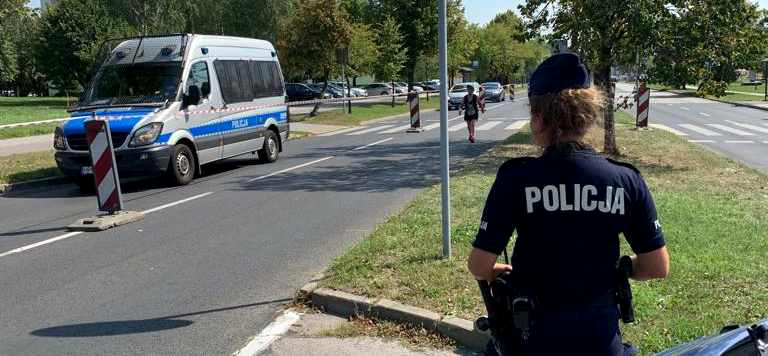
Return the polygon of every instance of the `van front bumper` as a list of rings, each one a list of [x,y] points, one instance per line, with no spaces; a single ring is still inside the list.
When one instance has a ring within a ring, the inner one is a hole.
[[[168,168],[170,157],[170,146],[154,147],[141,149],[131,149],[115,151],[115,156],[117,163],[118,173],[121,178],[134,177],[146,177],[158,175],[165,173]],[[90,174],[83,174],[83,167],[91,167],[90,153],[86,152],[58,151],[54,154],[57,165],[64,175],[73,178],[77,178],[85,176]]]

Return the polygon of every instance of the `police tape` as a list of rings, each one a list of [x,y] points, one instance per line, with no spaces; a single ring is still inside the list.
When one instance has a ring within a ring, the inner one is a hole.
[[[440,93],[437,91],[425,91],[418,93],[414,92],[410,93],[403,93],[384,95],[357,97],[347,97],[323,99],[319,99],[300,101],[295,101],[286,103],[266,104],[243,106],[228,108],[216,108],[204,110],[195,110],[181,111],[176,115],[194,115],[220,113],[236,113],[278,107],[287,107],[302,106],[322,104],[328,104],[352,102],[388,98],[393,98],[406,97],[410,94],[416,93],[420,95],[425,94]]]

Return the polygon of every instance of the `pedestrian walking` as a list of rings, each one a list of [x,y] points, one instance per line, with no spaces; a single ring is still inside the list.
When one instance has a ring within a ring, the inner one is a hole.
[[[510,84],[509,87],[510,101],[514,101],[515,97],[515,87],[514,83],[512,84]]]
[[[615,356],[632,354],[636,349],[622,343],[619,325],[617,266],[620,254],[620,236],[625,238],[635,255],[621,260],[632,265],[630,278],[640,281],[666,277],[669,269],[669,255],[651,194],[638,169],[629,164],[607,159],[584,142],[585,135],[598,120],[604,104],[601,93],[591,84],[589,73],[578,55],[565,53],[553,56],[543,62],[532,75],[528,93],[530,99],[531,131],[534,143],[545,149],[540,156],[513,158],[502,165],[488,196],[480,225],[468,263],[470,272],[479,280],[492,281],[502,274],[510,279],[510,287],[522,295],[514,297],[530,306],[530,319],[505,321],[504,325],[515,325],[515,329],[503,341],[512,346],[515,355],[540,355],[559,354]],[[495,263],[516,231],[511,265]]]
[[[462,105],[464,109],[464,119],[467,124],[469,135],[469,141],[473,144],[475,141],[475,128],[477,121],[479,118],[479,112],[482,110],[484,113],[484,108],[482,105],[480,100],[476,94],[474,94],[474,87],[470,85],[471,86],[467,86],[468,94],[464,96]]]

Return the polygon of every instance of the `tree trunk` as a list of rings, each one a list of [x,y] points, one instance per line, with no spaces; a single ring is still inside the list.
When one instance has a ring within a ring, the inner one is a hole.
[[[610,80],[611,62],[603,57],[602,64],[599,68],[596,74],[596,80],[597,84],[603,92],[605,96],[605,107],[603,111],[604,128],[605,132],[604,149],[604,153],[607,155],[618,155],[619,153],[615,138],[614,112],[615,88]]]
[[[317,116],[318,114],[321,103],[317,102],[312,110],[309,115],[311,117]],[[321,92],[321,100],[327,88],[328,84],[327,80],[328,76],[328,73],[325,73],[323,79],[324,84],[322,89]]]

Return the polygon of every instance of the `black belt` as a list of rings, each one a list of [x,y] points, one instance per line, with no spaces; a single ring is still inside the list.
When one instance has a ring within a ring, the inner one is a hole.
[[[544,298],[540,297],[536,299],[536,309],[541,312],[551,312],[581,309],[589,309],[594,308],[616,306],[617,304],[615,292],[611,291],[611,292],[599,295],[588,297],[576,297],[578,298],[569,297],[565,294]]]

